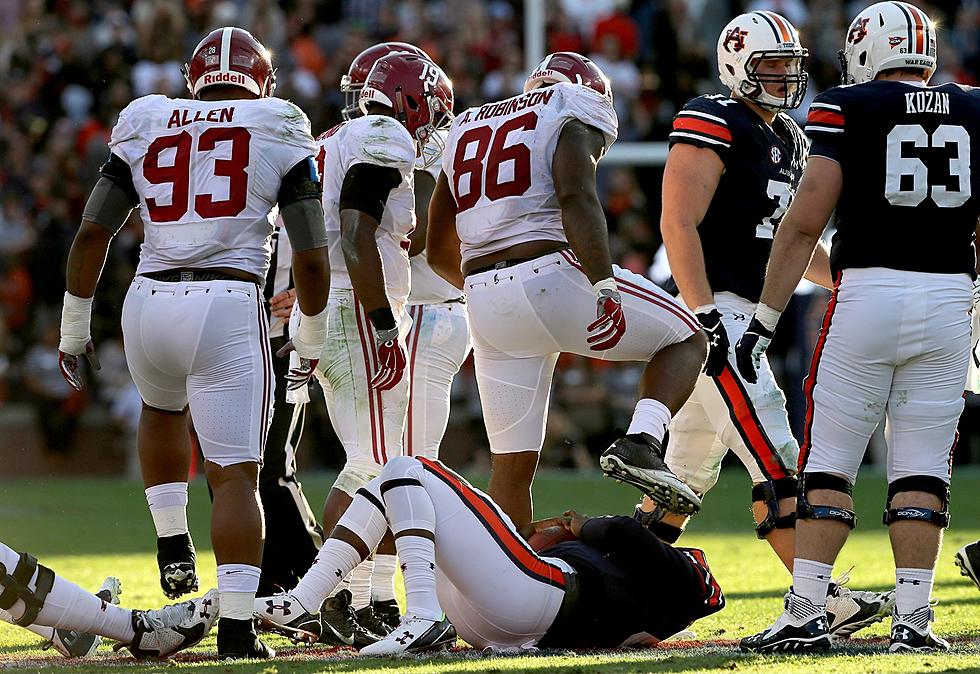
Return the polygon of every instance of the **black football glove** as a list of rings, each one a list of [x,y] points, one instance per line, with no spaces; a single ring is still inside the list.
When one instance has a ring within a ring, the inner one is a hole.
[[[708,338],[708,353],[706,362],[703,370],[706,375],[716,377],[720,375],[728,362],[728,355],[730,344],[727,333],[722,322],[722,314],[715,308],[705,312],[695,314]]]
[[[747,329],[736,345],[735,350],[736,366],[743,379],[752,385],[758,381],[758,372],[761,362],[761,358],[770,344],[774,333],[762,325],[754,315]]]

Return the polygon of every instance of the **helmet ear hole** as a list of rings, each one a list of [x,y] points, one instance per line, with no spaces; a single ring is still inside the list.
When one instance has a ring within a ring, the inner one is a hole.
[[[866,65],[867,57],[867,53],[868,52],[864,51],[859,55],[859,63],[862,67]]]
[[[735,71],[734,67],[729,64],[725,64],[726,69],[728,70],[730,74],[734,76],[735,75]]]

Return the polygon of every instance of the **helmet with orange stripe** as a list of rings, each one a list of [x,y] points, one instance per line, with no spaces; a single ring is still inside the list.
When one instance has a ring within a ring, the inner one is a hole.
[[[721,33],[717,47],[718,64],[721,81],[737,96],[751,101],[769,110],[793,109],[799,106],[806,91],[808,76],[804,68],[808,52],[801,44],[799,34],[795,27],[781,15],[768,11],[755,11],[740,15],[731,21]]]
[[[844,47],[840,52],[843,84],[854,84],[873,80],[881,71],[900,68],[925,71],[927,82],[935,71],[937,63],[935,25],[923,11],[906,2],[889,1],[877,3],[861,11],[849,27]]]

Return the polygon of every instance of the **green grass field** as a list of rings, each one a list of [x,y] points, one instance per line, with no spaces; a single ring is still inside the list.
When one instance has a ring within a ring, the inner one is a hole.
[[[759,671],[764,672],[901,672],[980,671],[980,593],[952,564],[952,554],[963,544],[980,536],[980,472],[959,471],[953,484],[953,520],[940,558],[934,596],[940,600],[936,629],[956,643],[951,654],[894,657],[886,653],[886,623],[876,625],[836,648],[832,655],[807,657],[743,655],[732,646],[733,640],[767,626],[778,613],[790,578],[764,543],[754,539],[749,511],[747,478],[740,469],[727,470],[683,540],[686,545],[702,547],[729,600],[725,610],[694,625],[698,641],[649,650],[594,653],[548,653],[533,657],[488,659],[466,650],[446,656],[395,661],[355,658],[353,652],[297,648],[277,637],[268,638],[283,657],[267,663],[229,664],[214,662],[214,636],[167,664],[140,664],[103,646],[93,659],[68,661],[53,651],[41,651],[38,637],[24,630],[0,623],[0,668],[12,672],[35,672],[61,666],[76,672],[163,672],[177,667],[198,672],[285,674],[289,672],[405,672],[411,674],[454,672],[542,672],[582,673]],[[107,574],[123,579],[123,606],[149,608],[166,603],[157,585],[154,534],[141,489],[137,484],[100,480],[0,481],[0,529],[3,541],[16,549],[30,551],[60,574],[93,590]],[[885,493],[884,479],[865,473],[857,489],[859,523],[834,570],[840,573],[853,565],[851,587],[865,589],[894,587],[894,567],[880,515]],[[632,489],[597,477],[545,472],[536,480],[536,515],[543,516],[571,507],[590,514],[630,511],[637,495]],[[203,482],[192,485],[190,500],[191,527],[198,548],[202,590],[215,584],[215,566],[208,547],[208,494]],[[308,478],[304,486],[315,509],[319,508],[330,482],[326,476]]]

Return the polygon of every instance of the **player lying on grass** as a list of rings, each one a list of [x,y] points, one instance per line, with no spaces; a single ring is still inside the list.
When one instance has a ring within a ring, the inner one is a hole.
[[[261,627],[301,640],[314,641],[320,631],[319,606],[339,582],[377,546],[388,526],[393,533],[405,581],[407,608],[399,626],[385,638],[360,650],[363,655],[388,656],[453,646],[458,635],[473,647],[500,650],[538,647],[613,648],[641,639],[662,639],[723,608],[725,599],[700,550],[670,547],[630,517],[613,516],[588,518],[571,511],[563,518],[539,523],[538,528],[561,522],[577,539],[547,547],[547,556],[537,555],[499,507],[488,497],[439,462],[423,458],[397,457],[390,459],[379,475],[358,491],[308,573],[291,592],[256,599],[255,611]]]
[[[112,602],[119,593],[119,581],[111,577],[103,584],[105,593],[93,594],[58,576],[27,553],[18,553],[0,541],[0,619],[42,634],[38,627],[54,629],[52,640],[58,650],[66,655],[86,655],[94,651],[98,644],[97,637],[106,637],[119,642],[115,649],[127,647],[136,658],[164,658],[196,644],[209,633],[218,616],[217,591],[213,590],[200,598],[147,611],[125,609]]]

